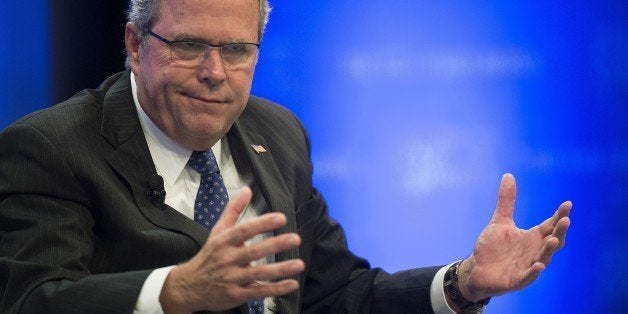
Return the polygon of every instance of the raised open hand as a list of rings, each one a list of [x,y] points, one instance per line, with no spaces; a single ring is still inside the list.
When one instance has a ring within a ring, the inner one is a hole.
[[[463,261],[459,269],[459,287],[464,298],[470,301],[475,301],[526,287],[534,281],[550,262],[554,253],[564,246],[566,232],[570,224],[569,214],[572,206],[571,202],[567,201],[561,204],[553,216],[536,226],[528,230],[523,230],[516,227],[513,220],[513,215],[516,192],[516,186],[514,178],[511,174],[505,174],[502,179],[499,190],[497,205],[490,222],[477,239],[472,255]]]
[[[301,241],[297,234],[291,233],[273,236],[251,245],[245,245],[245,241],[256,235],[275,230],[286,224],[286,216],[280,213],[268,213],[236,225],[239,216],[251,199],[251,189],[245,188],[238,197],[229,202],[202,249],[190,260],[172,269],[163,286],[160,301],[165,312],[170,313],[188,313],[204,310],[223,310],[235,307],[243,303],[248,299],[288,294],[298,288],[298,282],[293,279],[283,279],[299,273],[304,269],[304,262],[297,259],[264,265],[252,266],[251,262],[299,245]]]

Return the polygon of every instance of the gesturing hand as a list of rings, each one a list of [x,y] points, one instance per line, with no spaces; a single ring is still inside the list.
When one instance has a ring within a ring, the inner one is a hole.
[[[499,190],[497,206],[490,222],[477,239],[472,255],[463,261],[459,269],[459,288],[464,297],[470,301],[477,301],[484,298],[523,288],[532,283],[550,262],[554,253],[564,246],[566,232],[570,224],[569,214],[572,204],[568,201],[561,204],[553,216],[536,226],[528,230],[523,230],[516,227],[513,221],[513,215],[516,192],[516,186],[514,178],[511,174],[505,174],[502,179]]]
[[[236,225],[237,219],[251,199],[251,190],[245,187],[238,197],[228,203],[221,217],[213,228],[207,241],[201,250],[190,260],[172,269],[165,282],[160,296],[160,302],[165,313],[188,313],[203,310],[223,310],[235,307],[243,303],[248,299],[283,295],[298,289],[298,282],[293,279],[285,279],[274,282],[260,283],[262,281],[270,281],[288,277],[303,271],[304,263],[298,259],[265,265],[251,266],[250,262],[300,245],[300,237],[295,233],[283,234],[267,238],[255,244],[245,246],[245,241],[258,234],[270,232],[286,224],[286,216],[280,213],[268,213]]]

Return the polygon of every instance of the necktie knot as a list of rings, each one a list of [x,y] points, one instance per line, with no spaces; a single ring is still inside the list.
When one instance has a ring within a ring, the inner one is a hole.
[[[203,176],[208,175],[219,172],[218,164],[214,155],[211,149],[205,151],[194,151],[191,156],[188,162],[189,165],[200,174]]]

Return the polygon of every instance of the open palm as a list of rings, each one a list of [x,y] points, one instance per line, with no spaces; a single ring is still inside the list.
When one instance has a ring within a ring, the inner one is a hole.
[[[540,224],[528,230],[519,229],[514,223],[513,215],[516,192],[516,185],[513,175],[507,174],[502,178],[499,190],[497,206],[490,222],[477,239],[472,255],[461,263],[459,276],[461,292],[466,299],[475,301],[492,296],[523,288],[533,282],[549,263],[554,253],[564,246],[566,232],[570,224],[569,213],[572,205],[569,201],[562,203],[552,216]]]

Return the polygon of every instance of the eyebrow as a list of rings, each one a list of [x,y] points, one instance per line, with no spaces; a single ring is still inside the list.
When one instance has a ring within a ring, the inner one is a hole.
[[[197,36],[192,35],[187,33],[183,33],[176,35],[173,41],[191,41],[205,43],[209,43],[203,39]]]
[[[199,42],[197,43],[211,44],[215,44],[210,42],[209,42],[203,38],[193,35],[186,33],[182,33],[177,35],[176,35],[174,39],[171,41]],[[217,42],[216,44],[243,43],[254,43],[254,41],[249,41],[240,39],[238,40],[227,41],[221,42]]]

